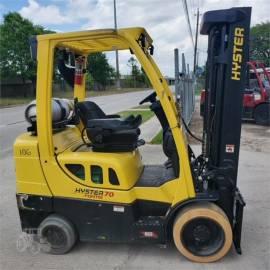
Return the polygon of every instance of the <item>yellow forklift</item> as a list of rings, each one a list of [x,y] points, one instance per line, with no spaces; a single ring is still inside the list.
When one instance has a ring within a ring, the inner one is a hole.
[[[48,252],[55,254],[63,254],[71,250],[77,240],[97,242],[149,242],[165,244],[173,240],[179,252],[189,259],[196,262],[211,262],[219,260],[229,251],[233,242],[237,252],[241,253],[240,242],[244,201],[236,185],[241,127],[242,97],[244,86],[244,69],[248,56],[249,30],[251,7],[206,12],[203,17],[200,34],[209,35],[206,86],[206,100],[202,146],[202,154],[196,157],[187,142],[179,108],[165,80],[152,57],[154,50],[153,41],[144,28],[111,29],[51,34],[38,36],[31,41],[32,56],[38,60],[36,100],[27,107],[25,114],[30,124],[28,131],[17,138],[14,145],[14,155],[16,167],[16,194],[22,229],[27,232],[29,228],[36,229],[38,239],[45,241],[49,244]],[[129,116],[121,119],[119,115],[108,115],[95,103],[85,98],[85,70],[87,55],[98,52],[117,50],[128,50],[138,58],[155,91],[142,100],[139,104],[150,103],[151,109],[159,120],[163,129],[163,150],[168,159],[165,164],[149,165],[143,164],[139,148],[145,142],[139,138],[140,132],[141,116]],[[58,69],[67,82],[74,88],[74,103],[52,97],[53,72],[56,51],[58,55]],[[67,62],[70,56],[74,57],[75,65],[71,67]]]

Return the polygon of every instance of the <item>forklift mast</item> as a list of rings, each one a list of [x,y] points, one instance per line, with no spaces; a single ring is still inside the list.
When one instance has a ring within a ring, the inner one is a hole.
[[[203,18],[201,29],[201,34],[208,35],[208,51],[206,83],[205,88],[206,92],[204,125],[203,134],[203,154],[208,163],[209,168],[225,168],[231,170],[230,179],[236,187],[240,143],[243,90],[245,87],[245,69],[248,58],[249,50],[248,46],[251,9],[250,7],[243,7],[224,10],[206,12]]]
[[[206,67],[207,72],[206,76],[205,91],[205,106],[203,130],[202,156],[205,163],[203,180],[207,183],[208,187],[218,191],[219,197],[217,204],[224,210],[228,217],[233,228],[234,242],[237,252],[241,254],[241,247],[240,247],[243,210],[245,203],[237,187],[237,178],[239,154],[240,143],[243,100],[243,91],[245,87],[245,72],[249,54],[249,35],[251,11],[251,7],[243,7],[224,10],[211,11],[204,13],[200,33],[208,36],[208,55]]]

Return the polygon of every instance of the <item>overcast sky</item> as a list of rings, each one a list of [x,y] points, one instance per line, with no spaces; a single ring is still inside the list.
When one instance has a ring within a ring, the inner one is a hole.
[[[154,57],[164,75],[168,75],[173,76],[174,72],[173,55],[174,48],[179,48],[180,52],[185,53],[187,61],[192,66],[193,48],[183,8],[182,0],[116,0],[117,4],[117,15],[118,27],[124,27],[141,26],[145,27],[154,40],[155,49],[155,53]],[[1,21],[3,15],[10,11],[16,11],[26,18],[49,29],[61,32],[66,31],[73,31],[85,29],[110,28],[114,27],[113,14],[113,0],[2,0],[0,4],[0,11]],[[195,13],[198,6],[201,13],[210,10],[235,7],[238,6],[252,6],[252,17],[251,24],[253,25],[270,19],[270,0],[187,0],[193,35],[195,34]],[[199,51],[199,64],[203,65],[206,58],[206,51],[207,45],[205,37],[200,36],[198,45]],[[124,74],[128,72],[127,60],[131,56],[123,52],[120,56],[120,72]],[[114,65],[113,54],[108,55],[111,64]]]

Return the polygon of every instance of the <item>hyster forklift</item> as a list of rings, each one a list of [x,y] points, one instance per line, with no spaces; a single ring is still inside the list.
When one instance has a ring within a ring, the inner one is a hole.
[[[243,101],[243,105],[242,120],[255,121],[256,124],[263,125],[270,125],[270,76],[265,67],[263,63],[258,62],[254,61],[248,61],[246,68],[247,68],[246,83],[244,90]],[[200,96],[200,115],[204,118],[205,96],[205,90],[203,89]]]
[[[173,240],[178,250],[187,258],[196,262],[212,262],[221,259],[230,249],[233,242],[237,252],[241,253],[240,245],[243,210],[245,203],[237,187],[237,176],[241,126],[242,98],[244,86],[245,66],[248,56],[248,45],[251,8],[244,7],[224,10],[211,11],[204,13],[200,33],[208,36],[208,49],[206,91],[206,108],[203,133],[202,154],[196,157],[187,143],[179,109],[165,80],[151,56],[154,52],[153,41],[144,28],[112,29],[51,34],[38,36],[36,42],[32,42],[33,57],[37,47],[37,79],[36,102],[31,104],[25,114],[31,124],[27,132],[18,137],[14,145],[14,152],[16,167],[16,176],[17,200],[22,229],[27,232],[36,230],[37,238],[48,244],[46,251],[55,254],[67,253],[77,241],[108,242],[148,242],[165,244]],[[88,54],[104,51],[112,51],[117,50],[127,50],[136,55],[152,84],[155,91],[143,99],[140,104],[149,102],[151,109],[159,120],[163,129],[163,150],[168,159],[164,164],[150,165],[143,165],[139,149],[143,142],[139,137],[140,131],[141,117],[131,115],[126,118],[121,118],[117,115],[107,115],[96,103],[85,99],[85,61]],[[74,87],[74,109],[63,105],[62,100],[52,98],[53,67],[55,51],[74,56],[75,66],[69,66],[65,58],[58,57],[59,69],[70,84]]]

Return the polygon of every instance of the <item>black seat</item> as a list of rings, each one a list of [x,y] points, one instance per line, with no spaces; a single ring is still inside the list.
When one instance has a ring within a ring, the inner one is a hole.
[[[138,128],[142,121],[141,115],[135,116],[130,116],[122,120],[119,115],[106,115],[103,111],[98,105],[93,102],[89,101],[82,102],[77,102],[75,106],[76,106],[76,112],[84,125],[88,137],[91,142],[94,151],[105,152],[121,152],[132,151],[144,143],[142,140],[138,140],[140,133],[140,129]]]
[[[78,114],[85,126],[87,125],[87,121],[91,119],[111,119],[120,118],[120,115],[115,114],[111,115],[107,115],[95,102],[89,101],[84,101],[82,102],[77,102],[76,104],[77,112]],[[133,121],[136,117],[135,117],[132,115],[131,115],[127,117],[123,119],[123,120],[128,122]],[[137,121],[141,117],[137,115],[137,120],[134,120]]]
[[[138,147],[142,142],[137,140],[140,134],[140,130],[138,127],[141,122],[141,116],[136,121],[128,123],[126,121],[119,119],[93,119],[88,121],[86,129],[87,135],[89,139],[93,144],[93,150],[103,152],[121,152],[132,151]]]

